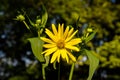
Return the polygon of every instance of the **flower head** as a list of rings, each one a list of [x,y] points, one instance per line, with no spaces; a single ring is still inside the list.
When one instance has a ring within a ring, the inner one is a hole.
[[[41,53],[46,55],[44,56],[47,56],[51,54],[53,54],[50,62],[53,63],[56,59],[59,63],[60,62],[60,58],[65,59],[68,63],[69,61],[69,57],[72,61],[76,61],[76,58],[72,55],[71,50],[78,51],[79,51],[79,48],[74,45],[76,45],[81,42],[82,42],[80,38],[74,38],[73,40],[73,38],[78,31],[76,30],[74,33],[74,28],[69,29],[69,27],[68,25],[64,31],[64,27],[63,23],[61,26],[59,23],[58,27],[58,31],[56,28],[54,24],[52,24],[52,33],[50,30],[46,29],[45,28],[45,33],[47,34],[49,38],[41,37],[41,39],[45,42],[47,43],[42,46],[47,49]]]

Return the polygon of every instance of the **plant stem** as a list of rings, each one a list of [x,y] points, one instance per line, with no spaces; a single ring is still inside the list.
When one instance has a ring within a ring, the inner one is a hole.
[[[60,64],[59,62],[58,71],[58,80],[60,80]]]
[[[69,80],[73,80],[72,79],[73,74],[75,63],[72,63],[71,70],[70,71]]]
[[[27,28],[29,31],[30,29],[26,22],[24,20],[23,22]]]
[[[45,73],[45,68],[43,63],[42,68],[42,70],[43,80],[46,80]]]

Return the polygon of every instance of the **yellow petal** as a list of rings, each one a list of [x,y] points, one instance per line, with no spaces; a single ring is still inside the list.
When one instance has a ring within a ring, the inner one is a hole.
[[[73,61],[74,61],[75,63],[76,59],[72,54],[71,52],[70,54],[70,52],[66,50],[67,52],[67,53],[72,60]]]
[[[55,61],[59,54],[59,50],[58,50],[54,53],[53,53],[50,63],[53,63]]]
[[[51,48],[56,47],[56,44],[44,44],[43,47],[47,48]]]
[[[49,39],[44,37],[41,37],[39,38],[45,42],[54,44],[54,42],[53,41]]]
[[[47,49],[40,54],[44,54],[50,51],[52,48],[48,48],[50,49]]]
[[[64,41],[67,42],[73,38],[78,31],[77,29],[73,34],[68,37],[66,37],[68,38]]]
[[[45,56],[47,56],[51,54],[57,50],[57,47],[52,47],[54,48],[50,48],[46,50],[43,52],[41,53],[44,54],[45,52]]]
[[[68,56],[66,51],[67,50],[63,49],[61,51],[61,56],[62,58],[67,60],[67,64],[69,61]]]
[[[83,41],[79,38],[74,38],[76,39],[73,39],[66,43],[66,45],[75,45],[82,42]]]
[[[75,28],[71,28],[69,32],[68,33],[68,37],[71,35],[74,29]]]
[[[48,36],[55,42],[57,42],[56,38],[57,39],[56,37],[50,30],[46,29],[46,31],[45,31]]]
[[[64,38],[65,40],[68,34],[69,28],[69,27],[68,25],[67,28],[65,30],[64,34]]]
[[[61,27],[59,23],[58,26],[58,39],[61,38]]]
[[[61,37],[63,37],[64,25],[63,23],[61,26]]]
[[[58,54],[58,59],[57,57],[58,64],[60,61],[60,51]]]
[[[54,35],[57,35],[57,31],[55,26],[56,25],[52,24],[52,28]]]
[[[69,60],[67,53],[66,52],[66,57],[67,62],[68,64]]]
[[[65,45],[65,48],[72,50],[79,51],[79,48],[71,45]]]
[[[66,54],[65,56],[66,52],[64,49],[61,49],[60,52],[62,58],[65,59],[66,58]]]

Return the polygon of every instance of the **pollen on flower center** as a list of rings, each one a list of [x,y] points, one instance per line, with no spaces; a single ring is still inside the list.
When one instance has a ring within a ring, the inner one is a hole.
[[[65,42],[64,44],[64,40],[60,39],[59,41],[58,39],[57,46],[59,49],[60,49],[64,48]]]

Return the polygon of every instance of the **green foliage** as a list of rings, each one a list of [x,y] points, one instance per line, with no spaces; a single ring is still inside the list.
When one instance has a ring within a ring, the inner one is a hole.
[[[96,58],[97,57],[93,55],[91,51],[85,50],[85,52],[89,60],[90,67],[89,68],[89,78],[88,76],[87,80],[92,80],[92,77],[99,64],[99,60],[100,59]]]
[[[99,55],[98,53],[99,57],[97,58],[100,58],[101,62],[102,62],[101,67],[109,66],[110,68],[119,67],[120,67],[120,58],[119,60],[120,56],[120,53],[119,55],[120,50],[120,46],[119,43],[120,45],[119,39],[120,41],[120,37],[118,36],[116,36],[113,41],[107,42],[106,42],[101,46],[97,48]],[[105,60],[102,60],[101,57],[104,58],[105,58]],[[107,57],[109,59],[106,59]]]
[[[85,40],[85,44],[86,43],[93,39],[94,38],[97,31],[95,31],[89,35]]]
[[[48,14],[46,9],[44,5],[41,6],[43,7],[42,10],[43,8],[42,13],[42,20],[41,18],[42,22],[41,23],[44,28],[45,26],[48,18]]]
[[[41,62],[45,62],[45,60],[42,54],[41,55],[43,48],[43,46],[42,46],[44,42],[40,39],[36,37],[37,38],[29,38],[28,40],[30,41],[32,50],[34,54],[35,57]]]

